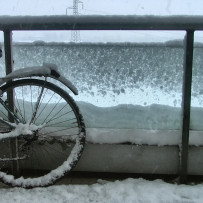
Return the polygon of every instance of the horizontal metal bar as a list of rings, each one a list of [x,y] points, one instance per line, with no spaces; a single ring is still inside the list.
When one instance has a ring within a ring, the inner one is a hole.
[[[11,16],[13,17],[5,16],[0,16],[0,30],[62,30],[203,30],[203,16],[168,16],[170,17],[162,16]]]

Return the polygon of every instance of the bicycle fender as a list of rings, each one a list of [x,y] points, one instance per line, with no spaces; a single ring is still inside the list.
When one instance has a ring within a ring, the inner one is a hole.
[[[60,82],[70,89],[75,95],[78,95],[78,91],[76,87],[68,80],[60,74],[56,65],[54,64],[47,63],[43,63],[43,65],[41,66],[37,66],[29,67],[21,69],[14,71],[6,76],[2,78],[0,78],[0,86],[5,83],[10,81],[11,80],[19,78],[22,78],[35,76],[42,77],[42,76],[46,77],[50,77]]]

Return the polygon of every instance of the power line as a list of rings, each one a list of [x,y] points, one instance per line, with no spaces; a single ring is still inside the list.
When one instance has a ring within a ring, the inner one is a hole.
[[[84,9],[83,7],[83,10],[96,13],[107,15],[109,15],[111,14],[101,11],[96,10]]]
[[[73,16],[78,16],[79,14],[79,10],[78,12],[79,8],[79,4],[80,4],[82,5],[82,9],[83,9],[83,2],[79,0],[73,0],[73,6],[71,7],[66,8],[66,14],[67,16],[67,11],[68,9],[72,9],[73,11]],[[74,31],[71,31],[71,41],[74,42],[80,42],[80,31],[76,30],[72,30]]]

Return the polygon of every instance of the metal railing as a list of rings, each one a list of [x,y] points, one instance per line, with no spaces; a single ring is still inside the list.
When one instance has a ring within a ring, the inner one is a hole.
[[[190,118],[191,96],[193,61],[194,35],[194,31],[203,30],[203,17],[199,16],[173,16],[169,17],[155,16],[76,16],[78,17],[70,16],[39,16],[33,17],[29,16],[5,17],[4,16],[0,18],[0,28],[4,33],[5,58],[6,72],[8,75],[12,70],[12,31],[17,30],[177,30],[186,31],[184,45],[184,68],[182,100],[182,141],[181,152],[180,175],[180,181],[183,183],[187,181],[188,167],[188,154],[189,140]]]

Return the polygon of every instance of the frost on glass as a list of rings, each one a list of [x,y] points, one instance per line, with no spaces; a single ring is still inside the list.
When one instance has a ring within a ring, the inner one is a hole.
[[[191,130],[190,134],[195,134],[196,138],[197,141],[198,139],[198,143],[194,143],[190,135],[190,144],[198,145],[202,145],[203,143],[203,135],[202,133],[203,127],[202,123],[203,113],[203,68],[202,70],[203,64],[203,44],[198,42],[203,38],[202,32],[195,32],[195,43],[194,54],[193,67],[192,84],[192,88],[191,107],[191,115],[190,130]]]
[[[78,100],[90,103],[102,107],[115,106],[121,104],[133,104],[145,106],[153,104],[161,104],[173,106],[180,106],[181,102],[181,98],[183,51],[182,47],[167,47],[162,45],[158,46],[157,44],[148,46],[127,44],[97,44],[93,45],[89,44],[81,44],[77,45],[71,44],[46,44],[40,45],[16,44],[14,48],[15,68],[23,68],[21,67],[40,65],[44,62],[56,63],[60,70],[79,90]]]
[[[84,117],[88,133],[88,141],[101,143],[108,142],[117,142],[116,140],[123,140],[120,142],[131,142],[141,144],[157,144],[161,145],[168,144],[180,144],[181,114],[182,93],[183,63],[184,53],[183,40],[151,43],[54,43],[52,42],[14,43],[14,68],[18,69],[29,66],[40,66],[44,62],[55,63],[58,67],[60,72],[78,88],[79,95],[74,97],[78,104]],[[107,134],[112,136],[116,139],[108,139]],[[150,136],[150,140],[145,138]],[[150,134],[149,132],[144,130],[150,130]]]

